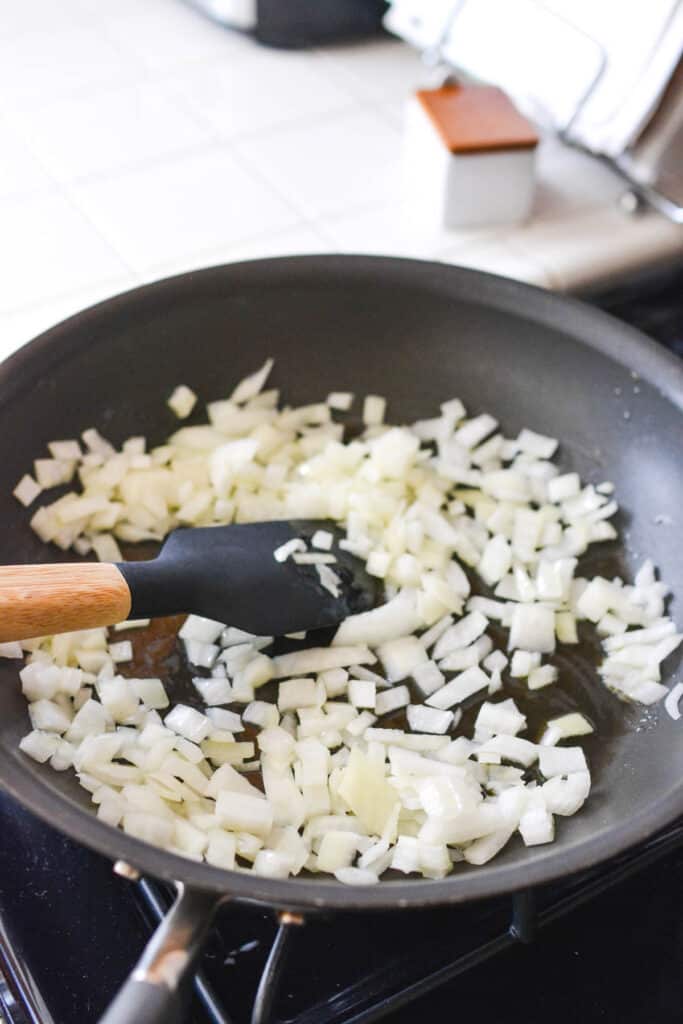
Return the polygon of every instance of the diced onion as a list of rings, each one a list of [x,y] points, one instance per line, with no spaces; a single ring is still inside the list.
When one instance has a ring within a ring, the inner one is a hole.
[[[363,410],[363,421],[366,426],[376,426],[383,423],[386,405],[386,400],[379,396],[369,395],[364,399]]]
[[[665,698],[665,710],[678,719],[683,684],[663,686],[664,662],[683,640],[664,610],[668,590],[647,560],[633,580],[576,577],[577,561],[593,543],[614,538],[612,484],[583,485],[577,473],[559,473],[552,461],[558,441],[528,428],[509,440],[488,412],[470,418],[459,398],[443,402],[437,416],[408,426],[385,425],[386,399],[371,394],[363,402],[364,432],[349,439],[331,413],[350,409],[354,395],[340,391],[300,408],[280,407],[277,389],[264,390],[273,365],[271,359],[207,409],[208,422],[181,427],[156,449],[140,436],[128,437],[118,450],[93,427],[78,440],[52,441],[14,492],[28,506],[44,489],[73,481],[73,489],[35,511],[30,523],[42,541],[105,561],[122,561],[118,542],[161,541],[174,527],[256,521],[321,520],[309,543],[296,536],[273,552],[274,559],[312,565],[321,600],[341,597],[345,583],[332,551],[334,544],[363,560],[368,574],[383,582],[384,601],[342,622],[331,644],[266,655],[273,639],[190,614],[178,633],[194,675],[186,704],[162,678],[127,678],[134,645],[100,629],[0,646],[0,657],[28,658],[19,673],[33,728],[20,743],[22,752],[58,771],[74,770],[104,822],[178,854],[223,868],[285,878],[307,870],[326,872],[345,885],[375,884],[387,869],[441,879],[461,861],[484,865],[518,832],[526,846],[554,840],[554,816],[575,814],[589,795],[591,782],[583,749],[563,742],[593,731],[579,709],[549,720],[539,744],[529,740],[524,693],[562,681],[557,667],[540,660],[560,645],[578,642],[577,622],[594,623],[604,651],[597,675],[618,698],[648,704]],[[168,401],[181,420],[196,408],[196,395],[181,385]],[[494,592],[471,596],[473,574]],[[512,683],[517,703],[505,694],[510,679],[527,679],[527,687]],[[507,631],[510,656],[498,649],[500,630]],[[141,620],[117,624],[115,631],[145,627]],[[473,721],[471,735],[457,734]]]
[[[421,705],[409,705],[406,715],[410,728],[416,732],[442,734],[447,732],[453,721],[453,712],[449,710],[442,710]]]
[[[200,742],[208,736],[211,730],[210,720],[204,715],[194,709],[178,703],[165,718],[164,723],[167,728],[196,743]]]
[[[176,387],[167,401],[168,405],[178,418],[183,419],[187,418],[193,410],[197,400],[197,396],[190,388],[185,385],[180,385]]]
[[[30,475],[26,474],[21,479],[15,488],[13,494],[21,504],[27,507],[41,494],[42,488]]]
[[[351,407],[353,400],[353,394],[349,392],[332,392],[327,397],[326,401],[328,406],[333,409],[342,411],[346,411]]]
[[[683,682],[679,682],[670,690],[664,702],[664,705],[667,712],[675,721],[681,718],[680,704],[683,697]]]
[[[17,642],[6,642],[4,643],[0,643],[0,658],[13,659],[21,659],[23,656],[23,650],[21,644]]]

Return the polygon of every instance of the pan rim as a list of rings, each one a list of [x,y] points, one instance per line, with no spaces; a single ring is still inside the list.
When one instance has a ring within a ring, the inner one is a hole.
[[[71,329],[143,301],[195,285],[199,277],[210,283],[212,277],[238,287],[258,284],[269,274],[310,286],[316,278],[338,279],[342,274],[385,284],[388,271],[396,280],[456,295],[468,292],[470,283],[477,282],[477,303],[513,310],[547,326],[558,328],[558,308],[571,315],[571,326],[563,325],[580,343],[598,351],[647,380],[683,413],[683,362],[636,329],[580,301],[510,279],[448,264],[394,257],[321,254],[239,262],[184,273],[126,291],[79,312],[23,346],[0,365],[0,384],[5,401],[10,398],[22,372],[40,359],[45,373],[45,362],[62,359],[72,349],[69,340]],[[455,903],[502,895],[584,869],[617,854],[673,821],[683,810],[683,781],[636,816],[563,847],[552,846],[527,864],[491,864],[439,880],[386,881],[373,888],[348,887],[336,882],[301,879],[274,880],[241,872],[228,872],[204,863],[198,863],[153,847],[99,821],[89,810],[65,798],[59,802],[61,831],[112,859],[124,859],[142,872],[170,881],[178,879],[191,886],[223,893],[225,897],[296,909],[382,909]],[[5,760],[6,776],[0,784],[35,815],[54,826],[55,795],[24,767],[18,754]]]

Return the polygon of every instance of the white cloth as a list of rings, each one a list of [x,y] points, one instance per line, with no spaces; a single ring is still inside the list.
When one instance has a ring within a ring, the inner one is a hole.
[[[647,123],[683,53],[683,0],[458,0],[394,0],[385,20],[388,28],[422,50],[439,46],[447,62],[464,73],[501,86],[533,117],[559,130],[569,128],[570,136],[589,149],[612,156],[620,155],[637,137]]]

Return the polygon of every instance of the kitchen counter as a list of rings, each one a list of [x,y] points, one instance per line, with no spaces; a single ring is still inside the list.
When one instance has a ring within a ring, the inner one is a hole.
[[[34,0],[5,6],[0,35],[0,357],[77,310],[137,284],[204,265],[263,256],[324,251],[369,252],[438,259],[489,270],[556,289],[575,290],[619,279],[635,269],[682,256],[683,230],[651,212],[631,217],[618,207],[625,184],[602,163],[548,138],[539,147],[536,203],[531,221],[523,226],[429,234],[411,223],[398,197],[402,108],[405,94],[430,80],[417,55],[402,42],[382,40],[303,53],[264,50],[243,35],[219,28],[178,0]]]

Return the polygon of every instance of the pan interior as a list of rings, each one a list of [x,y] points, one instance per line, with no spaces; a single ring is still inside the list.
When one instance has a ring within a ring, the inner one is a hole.
[[[635,332],[592,310],[511,282],[450,267],[389,259],[312,257],[229,266],[176,278],[106,302],[61,325],[10,359],[0,370],[0,434],[5,440],[0,478],[1,562],[62,561],[62,553],[42,545],[29,529],[27,512],[10,496],[14,486],[51,439],[77,437],[85,427],[95,426],[116,444],[137,433],[158,444],[178,424],[164,402],[177,383],[189,384],[205,402],[226,396],[236,381],[272,355],[276,360],[273,381],[289,404],[316,401],[335,389],[387,395],[389,421],[402,423],[434,414],[441,402],[458,395],[471,413],[492,411],[510,437],[523,426],[561,438],[561,469],[579,471],[588,482],[614,481],[624,543],[604,546],[583,565],[591,572],[629,573],[651,556],[675,594],[683,594],[683,548],[675,542],[683,496],[680,443],[683,405],[680,370],[663,355],[654,354]],[[586,744],[595,786],[582,812],[559,824],[556,844],[526,849],[516,840],[488,867],[458,871],[443,883],[390,883],[372,900],[393,902],[400,888],[412,894],[436,885],[443,900],[485,893],[484,874],[511,888],[540,871],[552,875],[602,855],[602,839],[619,830],[622,845],[664,823],[682,808],[683,747],[677,726],[660,706],[648,709],[625,706],[607,693],[594,676],[595,648],[584,644],[561,660],[565,682],[537,696],[536,718],[577,704],[597,722],[599,732]],[[174,874],[181,862],[93,822],[86,795],[71,776],[27,761],[16,748],[29,723],[14,663],[0,662],[0,779],[29,806],[113,855],[132,856],[154,874]],[[306,903],[307,882],[297,880],[261,886],[277,902]],[[225,874],[190,862],[182,870],[201,884],[220,887]],[[163,627],[146,656],[176,671]],[[340,886],[317,882],[317,901]]]

